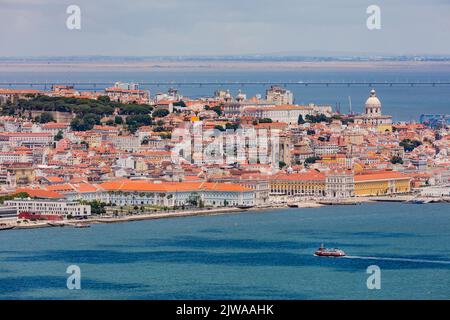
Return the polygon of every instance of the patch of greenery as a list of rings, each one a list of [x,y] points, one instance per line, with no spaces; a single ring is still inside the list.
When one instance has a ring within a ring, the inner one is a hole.
[[[91,207],[91,214],[94,215],[98,215],[105,214],[106,212],[106,208],[105,210],[106,204],[97,200],[87,201],[81,200],[80,203],[86,205],[90,205]]]
[[[167,116],[170,112],[168,110],[164,109],[158,109],[154,111],[152,115],[155,118],[162,118]]]
[[[321,158],[317,156],[314,156],[306,158],[304,164],[305,162],[305,165],[317,163],[315,162],[321,159]]]
[[[391,163],[394,164],[403,164],[403,159],[401,157],[397,156],[393,156],[390,160]]]
[[[416,140],[404,139],[398,144],[403,147],[405,152],[410,152],[414,150],[417,147],[423,144],[421,143],[423,142]]]
[[[17,193],[8,195],[0,196],[0,204],[3,204],[5,201],[12,200],[19,198],[20,199],[29,198],[30,196],[28,193],[24,192],[21,192]]]
[[[209,107],[211,106],[205,106],[204,110],[211,110],[215,112],[219,116],[221,116],[223,113],[221,106],[217,105],[219,106]]]
[[[133,133],[136,132],[139,127],[144,126],[148,126],[153,124],[153,120],[152,119],[149,115],[139,114],[137,115],[131,115],[126,118],[126,124],[128,128],[129,131]]]
[[[100,116],[95,114],[90,113],[85,115],[75,117],[71,122],[70,125],[73,131],[86,131],[90,130],[95,126],[93,125],[98,125],[102,122],[99,121],[101,120]]]
[[[316,123],[325,122],[329,123],[333,120],[331,118],[326,116],[323,114],[320,114],[316,115],[306,115],[305,117],[306,121],[312,123]]]
[[[55,121],[51,113],[48,112],[44,112],[40,115],[35,117],[35,121],[40,123],[43,124],[51,122],[55,122]]]
[[[16,103],[5,105],[1,113],[4,115],[27,114],[28,111],[41,111],[52,112],[56,111],[73,113],[80,116],[90,113],[102,116],[112,115],[116,109],[123,115],[144,114],[148,114],[152,111],[152,107],[148,105],[134,104],[127,104],[110,101],[109,97],[105,96],[101,96],[97,100],[93,99],[70,98],[60,97],[51,97],[43,95],[39,95],[29,99],[19,99]]]

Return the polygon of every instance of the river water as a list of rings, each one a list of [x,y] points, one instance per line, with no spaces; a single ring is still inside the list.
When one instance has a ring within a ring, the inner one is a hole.
[[[310,209],[287,209],[198,217],[179,218],[112,224],[99,224],[87,229],[61,228],[4,231],[0,233],[0,299],[248,299],[450,299],[450,212],[448,204],[377,204],[352,206],[334,206]],[[329,247],[339,247],[347,252],[348,258],[321,258],[313,256],[313,252],[322,243]],[[66,268],[75,264],[81,269],[81,290],[68,290]],[[381,269],[381,290],[367,289],[367,267],[375,265]]]
[[[106,71],[60,72],[0,72],[0,82],[40,81],[105,82],[123,81],[127,82],[153,82],[158,81],[199,82],[203,81],[242,82],[256,81],[261,82],[296,82],[300,81],[337,82],[383,82],[387,81],[398,82],[410,81],[411,82],[450,81],[450,74],[446,70],[438,71],[425,68],[413,71],[405,70],[395,71],[382,69],[343,71],[322,70],[268,71],[261,70],[241,71],[187,71],[183,72],[151,71]],[[421,114],[450,114],[450,87],[441,85],[433,87],[429,86],[393,86],[381,85],[375,88],[382,103],[382,113],[394,116],[394,121],[418,121]],[[349,113],[351,100],[352,112],[360,113],[364,111],[364,103],[369,96],[370,86],[310,86],[286,85],[294,94],[296,104],[327,104],[340,109],[341,113]],[[249,98],[259,93],[264,97],[267,86],[259,85],[221,85],[191,86],[184,85],[177,87],[181,94],[193,98],[212,96],[217,89],[229,89],[234,95],[240,90],[246,93]],[[142,87],[149,90],[152,95],[158,92],[167,92],[168,86],[158,86],[154,85]],[[102,87],[79,87],[85,89],[101,91]],[[48,87],[36,87],[40,89],[51,89]]]

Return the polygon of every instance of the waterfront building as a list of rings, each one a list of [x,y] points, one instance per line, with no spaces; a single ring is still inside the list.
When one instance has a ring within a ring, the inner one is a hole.
[[[319,198],[325,197],[340,198],[345,198],[355,196],[374,196],[407,193],[411,191],[410,184],[411,179],[408,175],[394,171],[380,170],[361,173],[353,173],[349,170],[333,171],[326,173],[311,170],[306,172],[274,175],[270,181],[271,191],[271,195],[305,196]]]
[[[271,195],[277,196],[278,195],[298,196],[313,197],[323,197],[325,194],[325,174],[314,170],[308,170],[310,171],[299,173],[293,173],[287,174],[283,173],[274,175],[270,180]]]
[[[325,193],[326,191],[326,197],[333,198],[348,198],[354,196],[354,192],[355,186],[354,181],[354,177],[353,173],[349,170],[334,170],[326,174],[326,179],[325,184],[326,188]]]
[[[448,185],[444,186],[437,186],[427,187],[422,190],[421,191],[421,196],[428,197],[442,198],[443,197],[450,197],[450,186]]]
[[[255,191],[255,206],[266,205],[269,203],[270,185],[269,180],[267,175],[239,172],[239,175],[228,176],[222,177],[212,177],[207,180],[213,182],[231,183],[238,184]]]
[[[12,206],[2,206],[4,205],[0,206],[0,222],[1,224],[2,220],[16,219],[17,217],[18,216],[16,207]]]
[[[355,174],[354,178],[355,190],[354,192],[355,196],[376,196],[406,193],[411,192],[411,176],[395,171],[380,170],[376,171]]]
[[[196,202],[198,206],[200,202],[205,206],[217,207],[236,206],[246,206],[250,207],[255,205],[256,191],[238,184],[199,182],[175,182],[123,179],[103,183],[98,186],[103,190],[100,195],[100,200],[111,205],[124,206],[141,206],[146,205],[169,206],[179,206],[188,205]]]
[[[5,205],[11,207],[15,207],[19,216],[25,218],[33,218],[34,215],[37,218],[45,218],[45,216],[58,216],[66,218],[69,217],[86,217],[91,215],[91,209],[90,205],[83,205],[77,202],[57,200],[48,200],[17,199],[5,201]]]

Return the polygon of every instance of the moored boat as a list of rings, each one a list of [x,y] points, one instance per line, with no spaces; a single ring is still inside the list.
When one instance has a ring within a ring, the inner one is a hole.
[[[241,205],[237,206],[237,208],[242,209],[250,209],[254,207],[255,206],[247,205]]]
[[[0,225],[0,231],[9,230],[13,229],[16,227],[12,225]]]

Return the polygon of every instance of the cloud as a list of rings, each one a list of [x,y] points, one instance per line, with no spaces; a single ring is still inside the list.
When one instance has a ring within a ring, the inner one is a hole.
[[[382,12],[382,30],[369,32],[366,27],[366,9],[373,1],[350,0],[340,1],[327,0],[317,1],[282,0],[275,1],[263,0],[174,0],[156,1],[132,0],[128,1],[108,0],[89,1],[85,0],[0,0],[0,11],[2,15],[0,22],[0,35],[4,44],[0,48],[0,56],[47,55],[179,55],[268,53],[293,51],[298,52],[364,52],[401,54],[406,53],[423,53],[450,54],[450,43],[446,30],[450,30],[450,2],[442,0],[420,1],[378,0]],[[82,30],[68,30],[65,25],[67,5],[75,4],[81,7]]]

